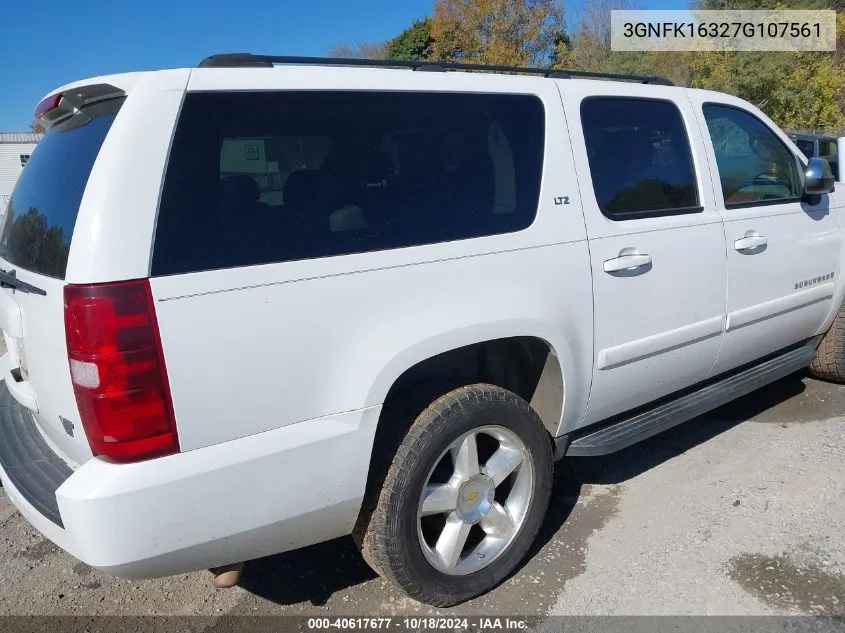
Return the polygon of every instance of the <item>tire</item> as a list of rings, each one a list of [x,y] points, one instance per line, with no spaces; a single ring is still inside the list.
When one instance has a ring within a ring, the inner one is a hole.
[[[365,559],[378,574],[402,588],[411,598],[439,607],[452,606],[490,590],[511,574],[526,555],[542,523],[549,501],[553,477],[551,441],[537,414],[517,395],[499,387],[476,383],[447,392],[420,413],[399,446],[390,465],[373,508],[360,518],[357,541]],[[475,461],[471,458],[473,445],[478,450]]]
[[[817,377],[839,383],[845,383],[845,306],[839,308],[839,310],[830,328],[823,338],[817,350],[815,359],[810,367],[810,372]]]

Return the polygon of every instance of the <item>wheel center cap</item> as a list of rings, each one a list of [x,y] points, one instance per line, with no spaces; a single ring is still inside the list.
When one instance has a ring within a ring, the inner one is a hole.
[[[459,490],[457,508],[458,515],[464,522],[473,524],[478,522],[488,514],[494,501],[495,487],[493,480],[486,475],[480,474],[474,476],[462,484]]]

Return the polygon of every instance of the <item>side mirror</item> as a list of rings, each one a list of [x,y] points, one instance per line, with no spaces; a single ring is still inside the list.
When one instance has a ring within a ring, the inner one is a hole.
[[[809,159],[805,172],[803,191],[805,196],[813,196],[828,193],[834,190],[835,180],[829,164],[825,158],[814,157]]]

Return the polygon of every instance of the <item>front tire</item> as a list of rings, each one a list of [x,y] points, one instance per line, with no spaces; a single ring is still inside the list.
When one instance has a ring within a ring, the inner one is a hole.
[[[538,416],[522,398],[502,388],[477,383],[451,391],[434,402],[419,415],[401,443],[388,470],[375,507],[369,517],[364,517],[364,528],[360,544],[364,557],[374,570],[416,599],[438,607],[452,606],[490,590],[511,574],[527,553],[536,536],[548,506],[553,476],[551,441]]]

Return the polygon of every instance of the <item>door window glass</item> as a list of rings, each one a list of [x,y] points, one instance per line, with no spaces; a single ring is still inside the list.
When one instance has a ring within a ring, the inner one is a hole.
[[[767,125],[751,114],[735,107],[710,104],[706,104],[703,108],[717,163],[725,207],[733,207],[782,202],[801,199],[801,184],[796,157]]]
[[[673,103],[667,101],[619,98],[589,98],[582,103],[581,113],[594,191],[599,207],[606,216],[614,220],[621,220],[653,215],[662,215],[701,211],[689,143],[679,110]]]

